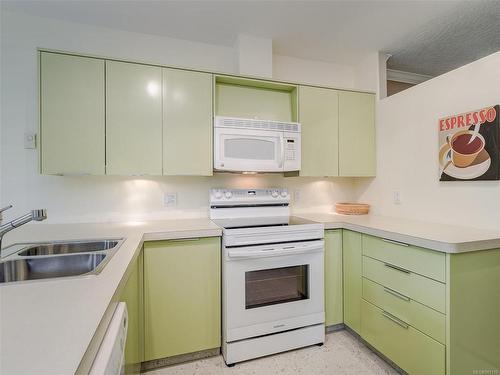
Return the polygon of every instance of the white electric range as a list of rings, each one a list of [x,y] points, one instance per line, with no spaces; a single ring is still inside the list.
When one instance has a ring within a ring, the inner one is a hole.
[[[289,207],[290,197],[286,189],[210,189],[210,218],[223,229],[222,277],[223,335],[222,352],[227,365],[246,360],[324,342],[324,228],[322,224],[291,216]]]

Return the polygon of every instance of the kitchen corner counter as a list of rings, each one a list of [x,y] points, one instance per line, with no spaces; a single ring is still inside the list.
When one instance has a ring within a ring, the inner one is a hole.
[[[35,242],[65,240],[81,240],[105,238],[124,238],[125,240],[99,275],[84,276],[0,284],[0,374],[74,374],[88,347],[129,266],[140,250],[144,241],[221,236],[222,230],[207,218],[157,221],[143,221],[120,223],[85,224],[87,223],[58,224],[32,223],[16,229],[5,236],[4,247],[17,242]]]
[[[323,223],[326,229],[347,229],[412,245],[447,253],[457,253],[500,248],[500,231],[486,230],[475,228],[442,224],[408,219],[396,218],[373,215],[342,215],[334,213],[304,213],[295,215],[314,221]]]

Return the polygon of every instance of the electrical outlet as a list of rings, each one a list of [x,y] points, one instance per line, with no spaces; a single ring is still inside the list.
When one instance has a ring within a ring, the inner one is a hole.
[[[397,205],[400,205],[401,203],[401,195],[399,191],[394,191],[393,194],[393,203]]]
[[[177,205],[177,193],[175,192],[171,193],[164,193],[164,207],[176,207]]]
[[[293,197],[295,198],[293,198],[295,203],[296,203],[300,202],[301,198],[301,194],[300,190],[294,190]]]

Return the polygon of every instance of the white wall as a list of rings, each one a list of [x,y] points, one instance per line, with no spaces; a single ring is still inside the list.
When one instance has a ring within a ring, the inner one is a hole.
[[[331,86],[342,88],[354,88],[355,74],[354,68],[346,65],[329,63],[320,61],[307,60],[288,56],[278,55],[273,55],[273,78],[280,80],[289,80],[304,83]]]
[[[389,216],[414,218],[436,222],[498,229],[500,221],[500,181],[489,181],[439,182],[438,157],[438,119],[443,117],[500,103],[500,52],[494,54],[382,100],[378,102],[377,135],[377,178],[361,180],[356,184],[359,200],[371,203],[375,212]],[[398,205],[393,204],[393,191],[400,191],[402,204]]]
[[[65,50],[97,55],[233,73],[236,69],[233,48],[219,46],[64,22],[3,11],[1,21],[1,133],[1,204],[13,203],[15,207],[8,216],[19,214],[32,208],[48,208],[50,221],[71,220],[110,220],[141,217],[163,217],[169,215],[186,215],[191,216],[206,215],[208,187],[217,186],[240,187],[262,186],[281,186],[302,192],[300,202],[295,203],[295,209],[318,209],[329,210],[334,201],[352,198],[353,181],[349,179],[318,180],[303,178],[284,178],[280,176],[249,176],[219,175],[213,178],[191,177],[159,177],[147,179],[107,177],[70,177],[42,176],[38,174],[37,151],[23,149],[23,135],[25,131],[34,131],[37,127],[37,72],[36,47]],[[337,86],[351,86],[354,80],[352,70],[332,64],[286,58],[279,55],[274,64],[275,78],[321,83]],[[163,192],[178,192],[178,206],[175,210],[163,208]]]

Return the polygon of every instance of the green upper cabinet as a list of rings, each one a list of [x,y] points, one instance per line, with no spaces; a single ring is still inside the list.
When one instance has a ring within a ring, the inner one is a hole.
[[[213,94],[211,74],[175,69],[163,68],[163,175],[198,175],[209,176],[213,174],[212,159],[212,127],[213,111],[212,98]]]
[[[375,94],[353,92],[341,91],[339,94],[339,176],[375,176],[376,168],[375,129]]]
[[[220,237],[207,238],[148,242],[144,243],[144,295],[145,335],[145,361],[147,361],[221,347],[221,260]]]
[[[162,175],[162,68],[138,64],[110,61],[106,61],[106,174],[115,175]]]
[[[104,60],[44,52],[40,52],[40,104],[41,174],[86,174],[101,175],[105,173],[105,103]]]
[[[300,86],[299,93],[299,117],[301,125],[301,141],[302,145],[301,150],[301,166],[300,175],[318,177],[339,175],[338,134],[339,119],[338,94],[336,90],[305,86]]]
[[[362,234],[346,230],[343,230],[343,269],[344,309],[344,323],[359,334],[361,331],[361,310],[362,288]]]
[[[325,326],[329,326],[343,323],[343,295],[342,252],[342,230],[327,230],[325,233],[325,316]]]

